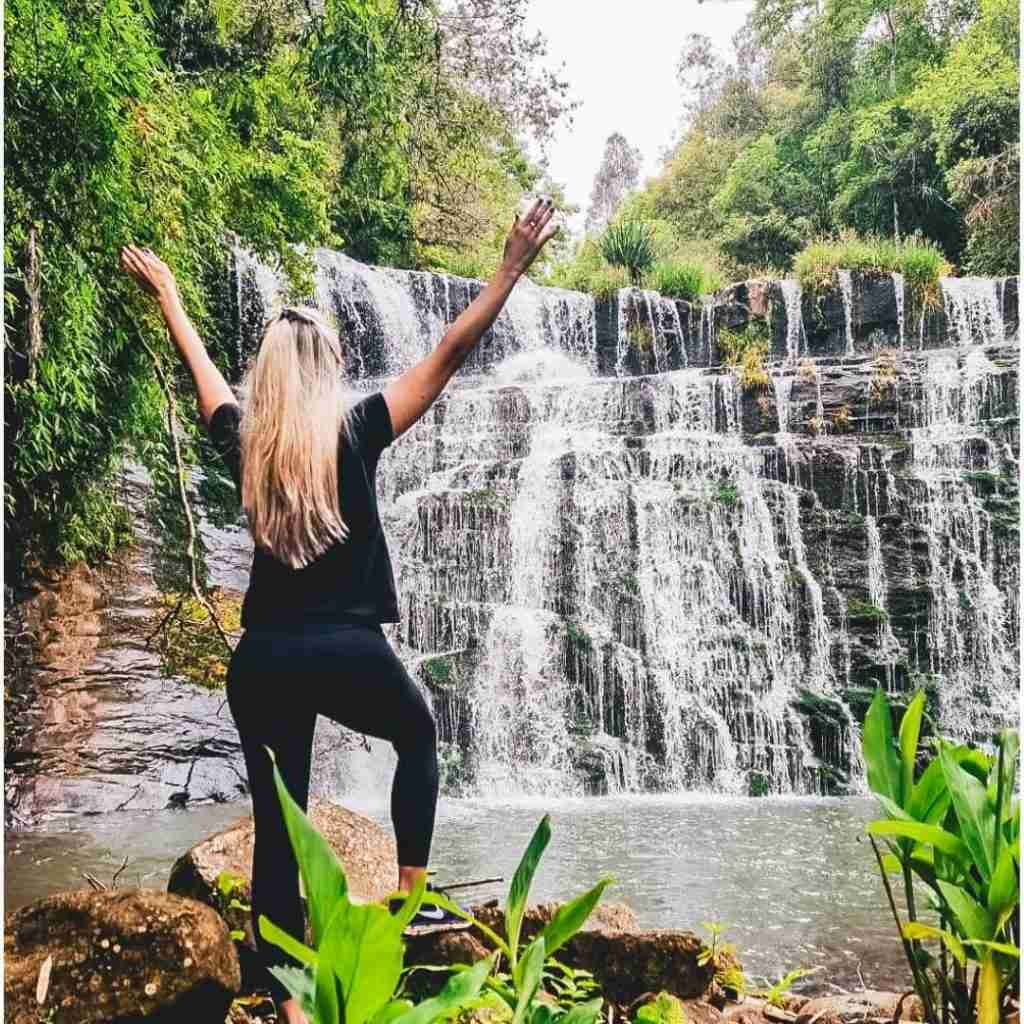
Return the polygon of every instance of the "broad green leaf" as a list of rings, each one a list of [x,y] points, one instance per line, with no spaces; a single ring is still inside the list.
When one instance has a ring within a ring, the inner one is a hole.
[[[899,742],[901,758],[902,784],[901,792],[904,805],[908,803],[913,790],[915,765],[921,722],[925,704],[925,692],[921,689],[914,697],[903,716],[899,732]]]
[[[636,1013],[634,1024],[685,1024],[685,1012],[681,1001],[676,996],[663,991],[653,1000],[642,1005]]]
[[[887,874],[902,874],[902,865],[899,859],[893,854],[887,853],[882,856],[882,865]]]
[[[372,1019],[372,1024],[392,1024],[406,1013],[413,1009],[414,1005],[409,999],[397,999],[388,1003],[377,1012]]]
[[[531,944],[526,954],[514,973],[517,1001],[511,1024],[523,1024],[541,980],[546,953],[543,940],[539,940]]]
[[[460,972],[451,977],[440,993],[435,997],[424,1001],[396,1019],[394,1024],[428,1024],[442,1014],[461,1008],[464,1004],[478,995],[494,964],[493,956],[481,960],[468,970]]]
[[[914,820],[912,816],[902,806],[886,796],[880,794],[876,794],[876,798],[884,809],[892,818],[900,820]]]
[[[296,967],[275,965],[269,968],[270,973],[275,976],[298,1002],[307,1016],[312,1017],[315,1013],[315,981],[310,972]]]
[[[330,964],[340,984],[346,1024],[363,1024],[388,1002],[400,979],[404,953],[400,929],[394,917],[384,908],[376,904],[358,904],[346,903],[332,921],[320,950],[321,961]]]
[[[511,966],[515,966],[518,960],[518,945],[522,921],[530,886],[540,860],[551,836],[549,815],[545,815],[536,829],[516,870],[511,883],[506,908],[506,930]]]
[[[964,940],[975,939],[992,940],[994,933],[994,919],[965,889],[940,879],[938,886],[962,928]]]
[[[614,880],[610,877],[601,880],[592,888],[577,898],[561,905],[540,934],[543,939],[548,956],[552,955],[582,927],[599,901],[604,890]]]
[[[602,1012],[603,1001],[600,996],[587,1002],[574,1006],[558,1019],[558,1024],[593,1024]]]
[[[891,713],[888,701],[883,691],[878,688],[866,716],[863,733],[863,751],[867,769],[868,785],[876,795],[883,795],[902,805],[900,765],[893,738]]]
[[[909,922],[904,924],[902,929],[904,937],[911,940],[930,939],[937,939],[944,943],[961,966],[966,966],[967,955],[963,945],[957,936],[946,930],[941,929],[918,922]]]
[[[426,876],[422,875],[408,894],[396,893],[396,896],[405,896],[402,904],[393,916],[396,930],[401,934],[409,924],[421,906],[426,886]]]
[[[969,864],[971,859],[970,852],[962,841],[952,834],[937,826],[927,825],[919,822],[896,820],[881,820],[868,823],[867,830],[870,834],[886,836],[890,835],[910,838],[933,846],[964,864]]]
[[[318,959],[317,951],[311,949],[285,932],[269,920],[266,916],[261,914],[258,921],[261,936],[300,962],[309,966],[316,966]]]
[[[325,951],[325,955],[315,969],[315,984],[314,999],[316,1024],[340,1024],[348,1018],[344,1017],[344,1002],[339,981],[331,967],[329,961],[330,954]]]
[[[908,810],[912,818],[927,824],[936,824],[943,818],[949,805],[950,798],[941,764],[937,758],[932,760],[915,785],[908,803]]]
[[[986,883],[990,879],[994,865],[991,859],[991,838],[995,824],[995,816],[989,806],[985,788],[975,777],[960,766],[947,748],[942,747],[939,756],[959,825],[961,837],[969,849],[979,872]]]
[[[965,940],[966,944],[993,950],[1015,958],[1019,959],[1020,955],[1020,948],[1011,944],[999,942],[974,939],[972,940]]]
[[[1009,847],[1002,847],[989,886],[987,905],[989,913],[995,918],[999,918],[1008,910],[1012,910],[1019,901],[1019,882],[1014,866],[1012,853]]]
[[[308,904],[310,921],[315,945],[319,949],[324,939],[328,923],[340,901],[347,903],[347,881],[342,866],[329,844],[312,825],[308,818],[289,793],[279,773],[273,752],[266,748],[273,762],[273,775],[287,830],[300,870]]]
[[[981,962],[980,974],[977,997],[977,1024],[999,1024],[1002,983],[1002,979],[993,957],[990,953]]]

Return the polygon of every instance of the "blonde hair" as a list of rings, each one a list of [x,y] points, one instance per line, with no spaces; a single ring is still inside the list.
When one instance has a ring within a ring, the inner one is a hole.
[[[349,536],[339,504],[339,443],[342,430],[347,432],[353,400],[344,380],[344,365],[338,336],[314,309],[285,307],[266,329],[259,351],[244,379],[246,401],[240,425],[242,477],[242,501],[254,541],[295,570],[306,566],[336,542]]]

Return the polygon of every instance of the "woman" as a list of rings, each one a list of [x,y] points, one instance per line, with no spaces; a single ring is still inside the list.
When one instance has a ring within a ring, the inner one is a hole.
[[[537,200],[507,236],[501,268],[429,355],[380,391],[353,404],[344,380],[340,340],[314,310],[286,308],[269,324],[246,380],[244,412],[210,358],[182,306],[171,270],[150,251],[128,246],[121,251],[122,266],[159,304],[172,338],[195,383],[200,414],[237,485],[256,548],[242,612],[243,635],[231,659],[227,683],[228,703],[240,735],[247,769],[255,823],[252,905],[254,923],[262,913],[295,937],[304,934],[297,867],[284,826],[265,745],[274,751],[280,772],[294,800],[306,808],[315,720],[320,713],[353,730],[390,741],[399,755],[390,802],[399,860],[398,890],[408,891],[425,872],[433,830],[438,787],[435,729],[429,706],[384,637],[380,623],[399,620],[392,569],[377,510],[374,480],[379,454],[427,411],[499,313],[515,284],[556,230],[551,200]],[[298,1004],[268,972],[267,982],[287,1024],[306,1024]],[[451,927],[458,921],[429,908],[413,921],[413,928]],[[258,946],[266,965],[288,962],[281,951],[263,940],[256,928]]]

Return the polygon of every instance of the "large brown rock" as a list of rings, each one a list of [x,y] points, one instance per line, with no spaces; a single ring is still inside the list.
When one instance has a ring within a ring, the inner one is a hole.
[[[713,968],[697,963],[702,941],[691,932],[678,930],[639,931],[634,913],[623,905],[610,904],[597,907],[583,930],[558,951],[557,958],[569,966],[590,971],[596,978],[606,999],[619,1006],[628,1006],[646,993],[670,992],[685,1000],[702,1000],[710,993],[713,980]],[[411,939],[407,944],[406,964],[470,963],[487,953],[488,945],[483,935],[474,930],[470,932],[441,933]],[[559,904],[551,903],[527,908],[520,941],[528,941],[550,920]],[[500,934],[504,934],[502,910],[494,905],[470,908],[477,919]],[[409,977],[426,987],[439,984],[436,975],[414,973]]]
[[[796,1019],[796,1024],[864,1024],[871,1021],[890,1022],[897,1020],[919,1021],[923,1019],[922,1007],[916,995],[870,990],[860,992],[821,996],[808,1001],[802,1006]]]
[[[217,886],[217,876],[226,871],[244,881],[232,894],[242,904],[249,905],[254,829],[252,816],[246,816],[197,844],[175,862],[170,874],[167,891],[196,899],[221,911],[231,928],[244,931],[247,944],[254,945],[251,918],[247,911],[224,907]],[[397,887],[397,854],[393,836],[367,817],[313,797],[309,805],[309,816],[313,824],[330,844],[344,866],[351,896],[357,901],[371,902],[380,900]]]
[[[240,982],[238,957],[223,920],[212,909],[194,901],[154,890],[130,889],[101,892],[88,890],[57,893],[7,915],[5,926],[5,1024],[36,1024],[53,1010],[60,1024],[104,1024],[146,1020],[166,1024],[183,1021],[223,1021]],[[36,1001],[41,970],[49,957],[53,957],[43,1002]]]

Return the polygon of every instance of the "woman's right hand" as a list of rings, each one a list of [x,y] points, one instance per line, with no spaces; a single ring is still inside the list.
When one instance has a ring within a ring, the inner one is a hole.
[[[121,254],[121,265],[123,270],[132,276],[143,291],[160,302],[177,295],[176,283],[173,273],[167,265],[148,248],[144,249],[133,245],[122,247]]]
[[[555,207],[552,199],[545,197],[536,200],[522,218],[517,217],[505,243],[502,269],[520,276],[528,269],[544,245],[556,232],[559,226],[557,222],[551,222]]]

